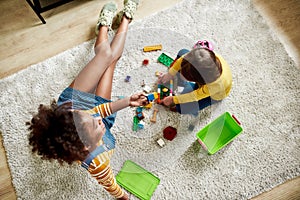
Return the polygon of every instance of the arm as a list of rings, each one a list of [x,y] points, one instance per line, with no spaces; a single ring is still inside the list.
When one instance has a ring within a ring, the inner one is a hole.
[[[173,97],[173,102],[176,104],[186,103],[191,102],[198,101],[209,96],[210,96],[210,94],[208,90],[207,85],[205,85],[191,92],[184,94],[178,95]]]
[[[112,114],[129,106],[135,107],[140,106],[146,105],[147,104],[147,100],[146,96],[142,93],[137,93],[139,94],[135,94],[129,97],[124,98],[113,102],[110,102],[98,105],[91,109],[86,111],[87,112],[91,114],[99,113],[100,114],[102,118],[104,118]]]
[[[171,66],[168,73],[172,75],[173,76],[175,76],[177,72],[181,69],[181,64],[183,60],[183,56],[181,56],[181,57],[175,60],[175,61]]]
[[[164,106],[169,106],[173,104],[179,104],[191,102],[198,101],[209,96],[210,96],[210,94],[206,85],[202,87],[195,90],[191,92],[174,96],[170,96],[166,97],[162,100],[161,99],[161,104],[166,105]]]
[[[179,58],[173,62],[168,72],[169,73],[166,73],[159,77],[158,82],[159,83],[165,83],[171,80],[181,68],[181,64],[183,59],[183,57],[181,57]]]

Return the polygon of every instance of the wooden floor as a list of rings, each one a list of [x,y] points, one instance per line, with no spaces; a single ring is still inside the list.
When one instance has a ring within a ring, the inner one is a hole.
[[[42,25],[38,18],[24,0],[0,0],[0,10],[1,14],[0,19],[0,79],[12,74],[33,64],[37,63],[90,39],[94,37],[94,25],[97,20],[98,12],[108,0],[97,0],[89,1],[77,0],[54,9],[42,14],[47,21],[47,25]],[[300,44],[300,0],[286,0],[283,4],[281,0],[252,0],[272,28],[277,31],[280,39],[291,56],[299,66]],[[300,177],[298,177],[252,199],[255,200],[262,200],[268,199],[273,200],[300,199]],[[17,198],[13,187],[11,181],[10,173],[6,161],[5,150],[2,144],[2,135],[0,135],[0,200],[13,200]],[[140,19],[160,10],[167,8],[182,0],[143,0],[141,5],[136,15],[136,19]],[[116,0],[120,9],[122,6],[122,0]]]

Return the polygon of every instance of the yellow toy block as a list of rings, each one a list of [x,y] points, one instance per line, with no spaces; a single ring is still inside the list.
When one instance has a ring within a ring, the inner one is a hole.
[[[157,50],[162,50],[162,46],[160,43],[159,45],[145,46],[143,49],[144,52],[156,51]]]
[[[144,106],[144,108],[149,109],[152,107],[153,103],[154,102],[150,102],[150,103]]]

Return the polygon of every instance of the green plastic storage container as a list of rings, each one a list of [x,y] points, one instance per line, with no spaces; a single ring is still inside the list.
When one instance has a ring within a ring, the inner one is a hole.
[[[150,200],[152,195],[160,181],[160,179],[151,173],[135,163],[132,161],[128,160],[124,162],[123,166],[120,171],[117,175],[116,177],[117,183],[130,192],[142,200]]]
[[[196,138],[197,137],[199,142],[204,149],[211,155],[216,153],[217,152],[229,143],[243,131],[242,127],[240,126],[240,122],[236,119],[234,115],[231,115],[227,112],[226,112],[220,116],[205,127],[196,134]]]

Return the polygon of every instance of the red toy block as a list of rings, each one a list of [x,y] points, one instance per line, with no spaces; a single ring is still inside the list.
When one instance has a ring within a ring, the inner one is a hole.
[[[173,127],[169,126],[167,127],[163,130],[163,137],[168,140],[172,141],[175,137],[177,133],[177,129]]]
[[[143,65],[148,65],[149,64],[149,60],[148,59],[144,59],[143,61]]]

